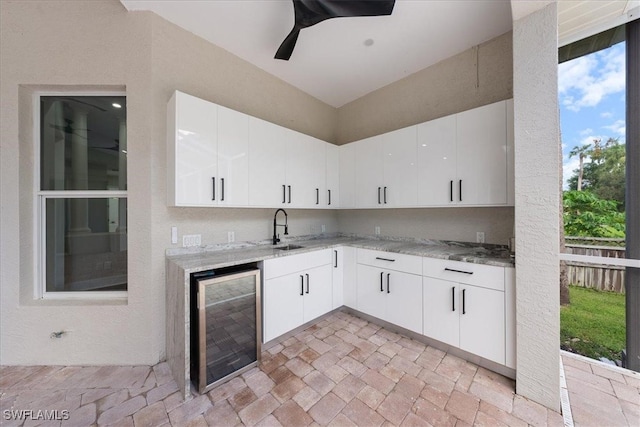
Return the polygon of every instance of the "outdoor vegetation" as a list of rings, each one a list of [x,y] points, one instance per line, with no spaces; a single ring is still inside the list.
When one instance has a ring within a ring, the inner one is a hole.
[[[621,352],[625,347],[625,295],[615,293],[597,291],[580,287],[570,286],[570,293],[571,305],[561,307],[561,348],[565,350],[580,354],[598,360],[603,357],[613,361],[620,360]]]
[[[623,245],[625,236],[625,145],[620,143],[618,139],[610,138],[604,144],[597,138],[593,143],[575,147],[570,152],[571,157],[578,156],[579,166],[568,180],[569,190],[563,193],[563,212],[564,234],[568,236],[585,237],[579,244],[612,245]],[[626,344],[625,303],[625,295],[611,292],[606,292],[575,286],[567,286],[566,281],[561,296],[561,348],[576,353],[598,360],[604,358],[613,361],[619,361]]]

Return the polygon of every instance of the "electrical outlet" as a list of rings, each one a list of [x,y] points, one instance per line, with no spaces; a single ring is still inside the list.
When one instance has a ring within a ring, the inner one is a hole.
[[[476,242],[479,243],[485,243],[485,233],[483,232],[477,232],[476,235]]]
[[[375,235],[380,235],[380,226],[375,226]]]
[[[178,231],[176,226],[172,226],[171,229],[171,243],[173,244],[177,244],[178,242]]]
[[[197,234],[193,235],[183,235],[183,247],[201,246],[201,236],[200,234]]]
[[[311,225],[310,228],[310,233],[313,234],[317,233],[317,226],[313,225]]]
[[[235,235],[234,231],[228,231],[228,243],[232,243],[235,242]]]
[[[321,225],[321,232],[324,233],[326,232],[326,225],[322,224],[324,225]]]

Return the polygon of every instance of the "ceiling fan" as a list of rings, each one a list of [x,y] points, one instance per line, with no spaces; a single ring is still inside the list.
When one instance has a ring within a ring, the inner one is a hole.
[[[294,27],[281,44],[275,55],[275,59],[289,60],[295,46],[300,30],[311,26],[328,19],[340,17],[373,16],[391,15],[396,0],[293,0],[295,16]]]

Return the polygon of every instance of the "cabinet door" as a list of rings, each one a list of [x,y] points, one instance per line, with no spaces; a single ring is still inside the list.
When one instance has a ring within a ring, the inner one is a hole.
[[[336,208],[340,207],[340,184],[339,147],[333,144],[325,143],[326,157],[326,184],[324,194],[321,194],[321,203],[324,208]]]
[[[354,208],[356,204],[356,152],[357,144],[353,143],[340,146],[339,149],[339,167],[340,201],[339,208]]]
[[[286,176],[288,192],[291,185],[291,197],[287,194],[287,205],[291,207],[312,208],[321,206],[320,199],[325,190],[326,162],[325,143],[315,138],[286,129],[288,143]]]
[[[384,320],[386,313],[386,295],[384,271],[374,267],[358,264],[357,267],[357,310],[362,312],[379,318]]]
[[[357,310],[357,278],[356,249],[352,247],[344,247],[342,250],[342,265],[344,270],[343,279],[343,297],[344,299],[343,304],[346,306]]]
[[[214,181],[219,179],[217,172],[217,105],[183,93],[176,92],[175,173],[175,203],[179,206],[203,206],[216,205],[219,195],[215,194]]]
[[[263,318],[264,322],[263,329],[263,342],[267,342],[299,326],[303,323],[303,284],[304,276],[301,272],[300,274],[292,274],[272,279],[266,280],[263,287],[263,303],[264,311]]]
[[[461,291],[462,305],[460,315],[460,347],[464,350],[504,365],[505,361],[505,325],[504,292],[467,285],[461,285]]]
[[[249,117],[245,114],[218,105],[218,127],[217,131],[218,141],[218,169],[219,179],[217,183],[219,194],[219,205],[240,206],[248,206],[249,154]]]
[[[344,248],[342,247],[332,249],[332,262],[331,266],[332,270],[332,283],[333,287],[332,308],[334,309],[344,305]]]
[[[379,135],[353,143],[355,147],[356,153],[356,207],[360,208],[383,207],[382,194],[384,184],[384,167],[382,153],[382,143],[383,137]]]
[[[511,206],[515,206],[515,190],[514,185],[515,185],[514,162],[514,120],[513,99],[506,100],[506,111],[507,151],[507,205]]]
[[[417,205],[417,133],[416,125],[381,135],[383,160],[384,180],[382,200],[383,207],[413,207]]]
[[[286,174],[287,142],[284,128],[250,116],[249,121],[249,202],[250,206],[273,207],[285,207],[287,203],[283,202],[286,195]]]
[[[386,282],[386,315],[384,320],[420,334],[423,334],[423,300],[422,295],[423,289],[421,276],[394,271],[389,271],[384,273],[384,279]]]
[[[418,205],[423,206],[444,206],[454,203],[453,184],[456,180],[456,116],[452,115],[423,123],[417,126],[418,178]]]
[[[303,323],[310,321],[332,310],[332,269],[331,265],[325,265],[305,271],[305,283],[303,304],[304,308],[304,314]]]
[[[423,334],[442,342],[457,347],[460,345],[459,326],[460,321],[459,312],[461,309],[461,302],[459,299],[459,287],[457,283],[429,277],[423,277]]]
[[[484,205],[507,204],[507,188],[506,184],[507,164],[506,106],[505,101],[495,103],[457,114],[457,186],[459,203],[465,205]]]

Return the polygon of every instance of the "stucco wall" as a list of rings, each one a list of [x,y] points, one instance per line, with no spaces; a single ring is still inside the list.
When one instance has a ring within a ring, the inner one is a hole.
[[[516,284],[517,371],[516,384],[518,393],[557,411],[560,404],[559,361],[559,258],[560,170],[561,158],[559,137],[557,79],[557,4],[553,3],[545,8],[514,22],[514,80],[515,190]]]
[[[227,231],[236,231],[236,241],[269,238],[272,210],[173,208],[166,207],[166,104],[173,90],[179,89],[264,119],[331,141],[336,127],[337,111],[276,78],[150,13],[142,12],[128,13],[117,0],[91,1],[3,1],[0,7],[1,140],[0,173],[1,244],[0,277],[0,364],[153,364],[165,357],[165,308],[164,249],[170,246],[170,226],[178,226],[180,234],[202,233],[202,244],[226,242]],[[126,303],[103,303],[34,301],[34,185],[33,181],[34,143],[32,128],[32,91],[38,89],[69,87],[126,89],[128,113],[128,218],[129,272],[128,299]],[[337,223],[334,211],[289,211],[291,234],[309,234],[312,226],[327,225],[327,231],[336,231]],[[50,339],[51,331],[69,330],[61,339]]]
[[[338,127],[335,141],[339,145],[477,107],[513,97],[512,34],[509,32],[440,62],[375,91],[339,108]]]

